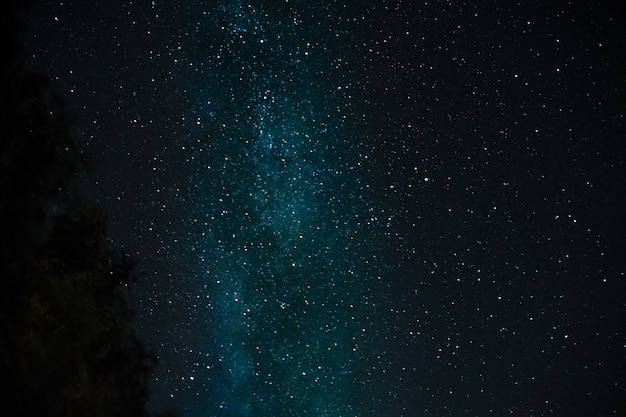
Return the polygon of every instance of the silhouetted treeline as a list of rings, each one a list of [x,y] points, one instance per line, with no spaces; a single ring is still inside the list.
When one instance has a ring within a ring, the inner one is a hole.
[[[26,70],[24,53],[19,41],[20,27],[17,13],[24,13],[22,1],[9,0],[4,6],[0,21],[5,32],[1,42],[3,47],[0,116],[0,372],[3,384],[0,396],[0,416],[147,416],[147,379],[155,359],[135,337],[130,328],[131,313],[124,292],[134,277],[133,263],[127,258],[113,253],[106,245],[106,218],[101,210],[68,203],[73,181],[83,165],[83,160],[70,135],[71,120],[59,97],[55,95],[46,76]]]

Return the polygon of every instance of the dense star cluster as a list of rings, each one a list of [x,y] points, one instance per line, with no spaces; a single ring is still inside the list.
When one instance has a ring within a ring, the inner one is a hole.
[[[50,75],[76,116],[75,139],[92,159],[92,169],[80,179],[84,198],[107,209],[111,223],[109,240],[135,256],[144,274],[131,296],[137,314],[136,329],[161,360],[151,382],[153,410],[174,406],[182,416],[298,416],[621,415],[626,390],[624,220],[625,54],[619,18],[611,16],[613,2],[576,8],[528,1],[513,5],[396,1],[199,1],[134,3],[122,2],[35,2],[27,18],[32,66]]]
[[[306,33],[298,29],[299,21],[289,9],[264,13],[248,4],[219,9],[206,25],[220,30],[215,36],[198,35],[207,50],[218,51],[216,61],[205,64],[212,78],[197,99],[205,100],[210,109],[200,108],[198,117],[205,125],[195,145],[197,176],[193,181],[194,203],[192,225],[198,256],[196,274],[202,278],[211,309],[210,329],[214,335],[207,341],[214,368],[204,376],[215,380],[211,400],[226,415],[314,413],[318,415],[353,415],[355,392],[353,372],[364,359],[359,347],[368,343],[367,332],[376,311],[372,283],[378,279],[379,262],[369,246],[375,236],[368,226],[372,214],[370,193],[359,183],[363,155],[349,121],[355,117],[315,70],[317,60],[307,48]]]

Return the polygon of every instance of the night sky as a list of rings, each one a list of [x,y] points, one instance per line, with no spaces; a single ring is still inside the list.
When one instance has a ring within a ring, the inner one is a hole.
[[[137,332],[161,360],[151,382],[151,410],[176,407],[182,417],[297,416],[369,417],[378,416],[615,416],[626,415],[626,199],[626,80],[626,42],[617,2],[512,2],[241,0],[115,1],[34,1],[27,18],[26,43],[30,65],[48,75],[75,118],[74,139],[90,159],[91,168],[80,177],[82,199],[107,210],[111,245],[136,258],[142,276],[132,293]]]

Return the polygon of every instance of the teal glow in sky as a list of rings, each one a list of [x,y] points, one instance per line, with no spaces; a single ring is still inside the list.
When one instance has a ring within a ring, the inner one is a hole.
[[[623,415],[625,291],[624,159],[626,70],[622,28],[611,3],[560,6],[531,0],[512,4],[390,1],[202,1],[133,3],[121,0],[112,2],[41,2],[29,20],[32,65],[47,73],[76,116],[76,142],[94,159],[93,169],[80,179],[85,200],[104,207],[110,216],[110,243],[136,256],[144,275],[134,294],[138,333],[160,358],[152,380],[151,408],[177,407],[183,417],[301,416],[366,417],[388,416]]]

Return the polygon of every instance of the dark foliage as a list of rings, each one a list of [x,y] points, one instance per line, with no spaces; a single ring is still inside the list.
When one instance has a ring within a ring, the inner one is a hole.
[[[113,258],[104,247],[105,217],[97,210],[86,210],[53,218],[48,240],[26,264],[23,277],[25,284],[17,310],[12,312],[11,328],[12,355],[10,365],[14,379],[13,414],[91,416],[105,415],[136,416],[146,415],[147,378],[153,362],[152,358],[130,331],[128,326],[131,315],[122,290],[132,280],[132,268],[127,258]]]
[[[0,395],[0,416],[146,416],[147,378],[155,360],[130,330],[131,313],[124,292],[133,281],[133,264],[127,257],[114,255],[106,246],[106,219],[101,209],[69,208],[67,203],[73,181],[82,166],[82,158],[70,135],[71,122],[61,100],[54,94],[46,77],[26,70],[19,41],[19,2],[9,1],[1,22],[12,31],[3,40],[5,55],[2,66],[0,117],[2,129],[0,140],[0,299],[0,370],[5,388]]]
[[[10,305],[14,298],[12,294],[20,291],[23,280],[19,278],[23,273],[22,268],[36,246],[42,244],[45,236],[46,212],[49,206],[68,193],[76,174],[82,165],[82,158],[70,136],[70,119],[59,97],[54,94],[46,77],[25,69],[24,54],[19,41],[20,25],[17,17],[20,10],[16,1],[8,1],[7,13],[1,13],[3,26],[13,30],[1,38],[5,56],[2,61],[2,77],[0,81],[0,124],[2,128],[0,139],[0,220],[1,237],[0,241],[0,258],[4,271],[2,276],[5,289],[0,297],[3,306]]]

